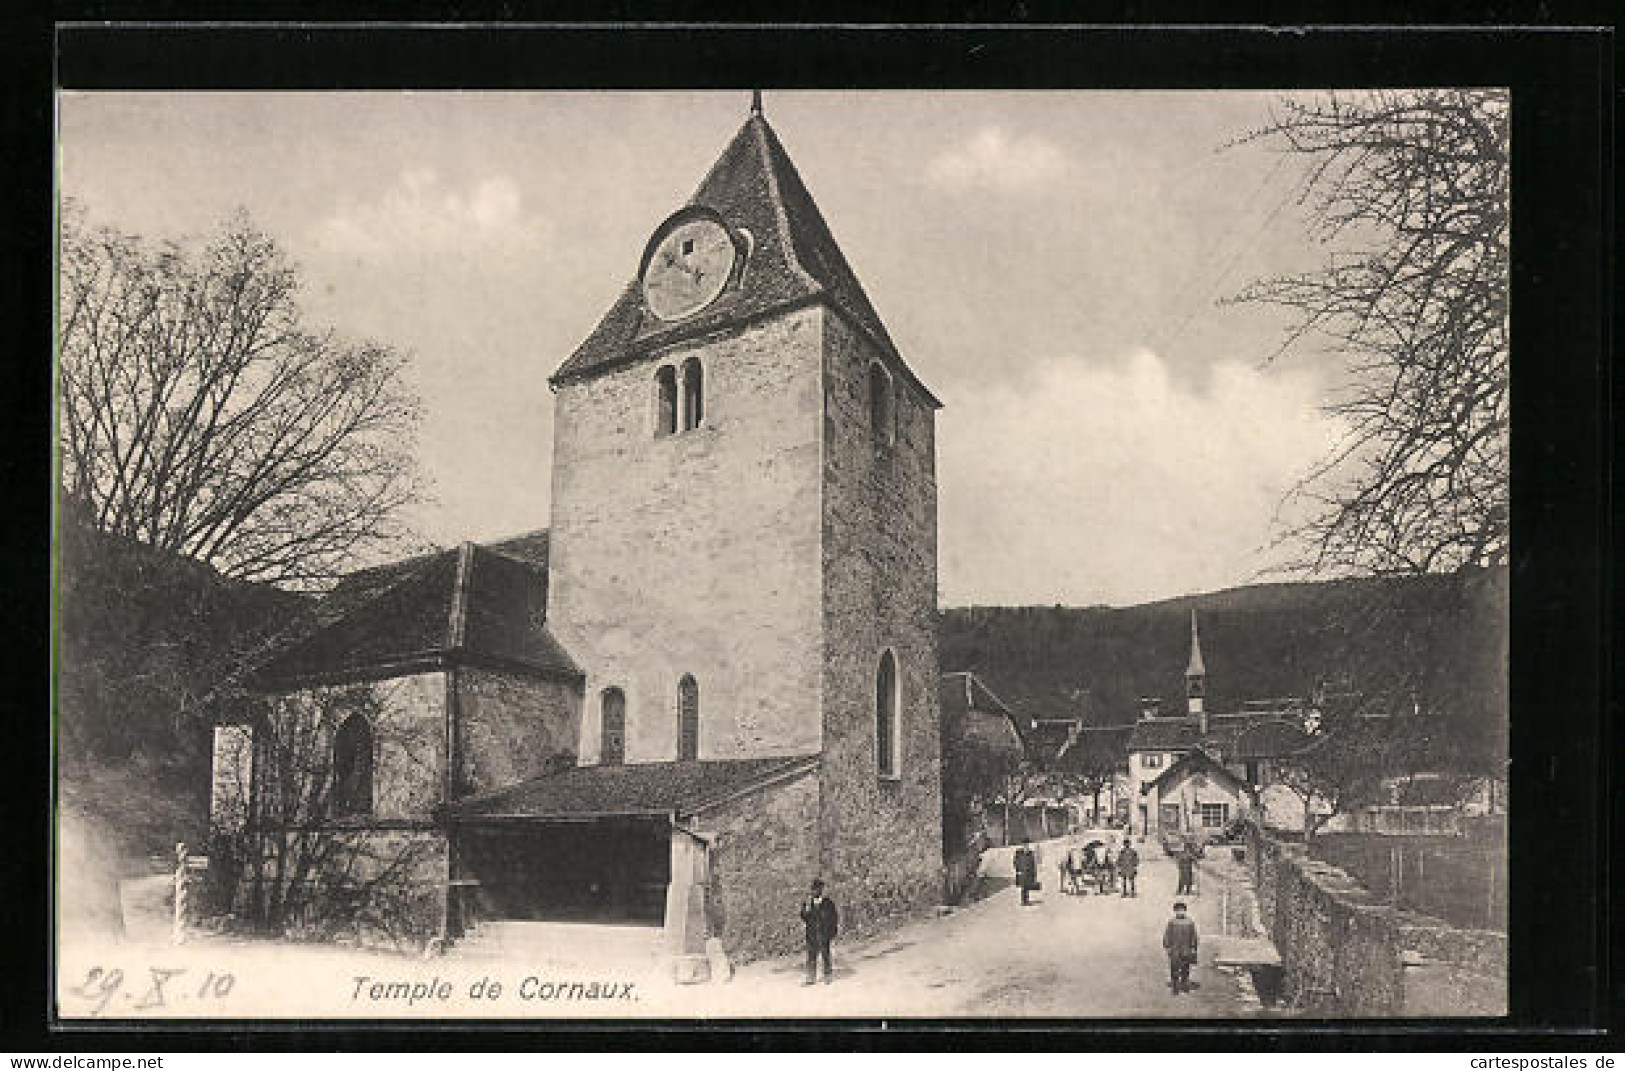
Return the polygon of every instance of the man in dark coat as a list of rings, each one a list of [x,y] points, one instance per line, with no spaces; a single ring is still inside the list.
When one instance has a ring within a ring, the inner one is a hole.
[[[1170,988],[1177,995],[1194,987],[1190,981],[1190,971],[1197,958],[1198,936],[1194,920],[1187,916],[1187,904],[1177,901],[1173,906],[1174,916],[1166,925],[1163,937],[1163,946],[1168,957],[1170,976]]]
[[[1182,842],[1175,856],[1178,872],[1178,886],[1176,890],[1176,895],[1193,895],[1195,852],[1188,838]]]
[[[1029,846],[1023,846],[1018,849],[1016,864],[1017,882],[1021,889],[1021,903],[1025,906],[1030,906],[1030,892],[1039,887],[1038,873],[1039,869],[1039,862],[1036,852]]]
[[[824,894],[824,882],[816,878],[811,885],[810,895],[801,907],[800,916],[805,928],[806,952],[806,970],[805,985],[813,985],[817,979],[817,962],[821,957],[825,984],[832,982],[831,943],[838,933],[838,913],[834,902]]]
[[[1126,839],[1117,859],[1117,869],[1121,882],[1121,896],[1126,897],[1137,896],[1137,890],[1135,886],[1139,859],[1131,839]]]

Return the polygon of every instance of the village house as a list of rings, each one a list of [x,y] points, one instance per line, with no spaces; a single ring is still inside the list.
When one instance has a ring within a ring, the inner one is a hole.
[[[1290,698],[1245,702],[1241,711],[1211,714],[1205,707],[1206,675],[1195,609],[1191,614],[1190,653],[1186,671],[1186,711],[1179,716],[1164,716],[1156,699],[1142,699],[1140,717],[1128,738],[1128,796],[1133,803],[1129,818],[1132,828],[1141,835],[1171,832],[1214,834],[1260,806],[1261,793],[1271,784],[1271,763],[1303,745],[1309,706],[1302,699]]]
[[[463,547],[361,574],[337,588],[314,630],[270,657],[253,679],[270,712],[223,726],[217,735],[215,825],[241,845],[293,828],[324,849],[301,875],[317,900],[391,883],[390,908],[371,903],[370,925],[453,943],[491,922],[618,922],[660,927],[668,952],[693,957],[714,937],[735,957],[789,951],[801,940],[796,905],[815,876],[827,881],[851,928],[935,903],[942,881],[934,398],[901,357],[759,105],[685,204],[653,229],[626,290],[551,378],[555,422],[550,528],[506,543]],[[312,734],[323,804],[313,815],[270,810],[289,709],[319,709]],[[285,877],[255,847],[243,867],[243,885]]]

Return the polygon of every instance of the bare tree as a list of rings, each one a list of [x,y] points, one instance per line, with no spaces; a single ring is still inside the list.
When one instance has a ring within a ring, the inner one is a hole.
[[[1386,723],[1349,710],[1317,725],[1301,749],[1272,761],[1272,783],[1285,785],[1297,795],[1303,804],[1303,831],[1306,844],[1312,844],[1319,830],[1335,817],[1345,815],[1380,800],[1383,780],[1397,769],[1399,760],[1391,754],[1396,740]]]
[[[60,254],[60,428],[62,488],[97,528],[203,561],[236,578],[302,587],[320,586],[370,551],[390,546],[404,534],[399,513],[418,493],[413,447],[419,407],[402,383],[403,357],[383,345],[350,343],[305,325],[297,305],[298,273],[275,243],[240,213],[201,247],[151,243],[107,228],[90,228],[80,207],[65,211]]]
[[[400,819],[427,818],[439,794],[434,723],[405,716],[398,682],[312,688],[273,698],[261,697],[244,724],[224,728],[218,750],[212,857],[219,856],[232,875],[224,883],[255,926],[272,933],[321,938],[343,935],[400,945],[425,936],[438,922],[421,869],[434,857],[435,841]],[[358,766],[342,758],[341,730],[353,722],[365,726]],[[376,753],[382,777],[374,778],[373,757]],[[378,828],[379,815],[393,827]]]
[[[1508,551],[1508,297],[1509,131],[1507,94],[1500,90],[1387,90],[1283,99],[1264,126],[1241,140],[1271,144],[1308,161],[1303,197],[1314,212],[1318,238],[1334,250],[1321,270],[1258,280],[1230,300],[1278,305],[1297,314],[1280,353],[1311,337],[1328,341],[1348,359],[1348,382],[1327,408],[1346,425],[1347,435],[1296,489],[1295,497],[1311,505],[1310,519],[1288,534],[1310,548],[1304,567],[1315,572],[1436,573],[1467,565],[1504,565]]]

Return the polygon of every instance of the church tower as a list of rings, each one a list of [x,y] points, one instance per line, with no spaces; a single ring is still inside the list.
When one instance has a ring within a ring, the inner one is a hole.
[[[556,395],[548,626],[584,671],[579,758],[583,765],[699,762],[797,756],[818,757],[817,856],[805,862],[855,905],[921,899],[906,882],[935,883],[941,860],[937,691],[935,411],[940,405],[900,356],[757,100],[745,122],[687,203],[654,226],[622,295],[550,381]]]

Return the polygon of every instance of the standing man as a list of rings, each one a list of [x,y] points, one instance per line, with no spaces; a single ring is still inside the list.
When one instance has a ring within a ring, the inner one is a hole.
[[[1194,920],[1187,916],[1187,906],[1183,901],[1173,904],[1174,916],[1166,925],[1163,937],[1163,947],[1168,958],[1170,974],[1170,988],[1177,995],[1194,987],[1190,981],[1190,971],[1197,958],[1198,936]]]
[[[1176,895],[1190,895],[1193,891],[1195,855],[1188,838],[1182,841],[1181,846],[1175,857],[1178,870],[1178,886],[1176,890]]]
[[[1015,878],[1017,884],[1021,892],[1021,904],[1027,907],[1030,903],[1029,896],[1032,884],[1032,872],[1037,869],[1032,850],[1024,844],[1016,849],[1013,859]]]
[[[824,881],[816,879],[811,883],[810,896],[801,907],[800,916],[805,928],[806,952],[806,974],[804,985],[813,985],[817,978],[817,961],[822,958],[825,985],[832,983],[831,944],[838,932],[838,914],[834,902],[824,894]]]
[[[1137,897],[1137,890],[1135,886],[1139,859],[1131,838],[1125,837],[1124,843],[1117,859],[1117,868],[1121,881],[1121,896],[1126,897]]]

